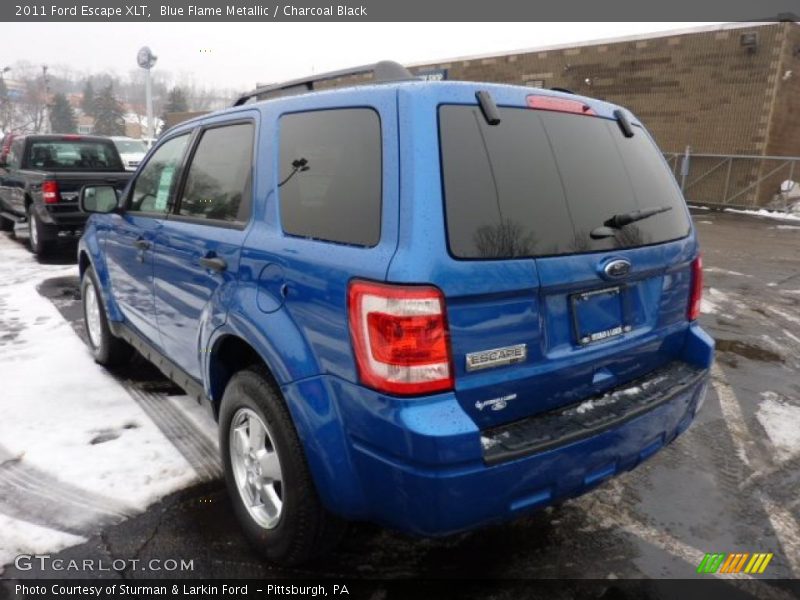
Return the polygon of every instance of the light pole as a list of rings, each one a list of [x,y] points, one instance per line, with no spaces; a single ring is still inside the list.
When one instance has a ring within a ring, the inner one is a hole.
[[[49,79],[47,73],[48,69],[48,65],[42,65],[42,69],[44,90],[44,104],[43,125],[44,133],[50,133],[49,110]]]
[[[9,112],[10,101],[7,87],[5,90],[5,94],[0,100],[0,117],[2,117],[2,127],[0,133],[6,134],[5,130],[11,120]],[[12,70],[12,68],[8,66],[0,69],[0,81],[4,82],[4,74]]]
[[[145,69],[146,75],[146,101],[147,123],[147,138],[151,139],[154,137],[153,126],[152,92],[151,81],[151,69],[156,64],[157,58],[152,52],[149,47],[145,46],[137,52],[137,62],[140,68]]]

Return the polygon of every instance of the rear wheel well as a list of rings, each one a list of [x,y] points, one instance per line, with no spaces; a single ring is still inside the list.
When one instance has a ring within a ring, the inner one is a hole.
[[[271,383],[276,389],[280,389],[269,367],[258,352],[249,344],[242,339],[232,335],[227,335],[215,343],[211,351],[209,367],[209,385],[215,416],[218,416],[222,396],[229,381],[235,373],[253,365],[260,365],[265,368]]]

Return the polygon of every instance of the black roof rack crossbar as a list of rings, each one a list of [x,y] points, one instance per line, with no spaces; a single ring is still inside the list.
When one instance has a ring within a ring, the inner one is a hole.
[[[254,98],[264,99],[267,95],[284,96],[306,93],[315,89],[316,83],[344,77],[371,73],[374,77],[367,83],[382,83],[417,80],[414,75],[399,63],[392,61],[380,61],[378,63],[324,73],[280,83],[262,86],[242,96],[233,105],[238,106],[245,104]]]

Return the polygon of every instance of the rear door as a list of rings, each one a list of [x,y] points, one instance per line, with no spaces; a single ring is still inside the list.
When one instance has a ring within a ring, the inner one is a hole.
[[[546,110],[524,95],[515,102],[499,108],[501,123],[490,126],[477,105],[439,105],[438,114],[447,241],[455,269],[469,272],[470,286],[454,286],[446,296],[456,374],[456,392],[462,405],[480,425],[491,426],[575,402],[632,380],[678,356],[685,331],[690,261],[695,251],[686,206],[654,143],[640,126],[633,125],[634,135],[628,138],[605,104],[594,109],[580,99],[545,101]],[[663,212],[615,229],[601,229],[613,216],[659,207]]]
[[[187,163],[184,180],[179,189],[175,208],[158,232],[155,263],[155,301],[158,324],[165,353],[189,374],[200,380],[200,339],[206,339],[204,328],[214,329],[225,321],[225,307],[219,296],[236,283],[240,253],[252,208],[252,180],[256,123],[253,118],[240,118],[236,120],[216,121],[201,128]]]

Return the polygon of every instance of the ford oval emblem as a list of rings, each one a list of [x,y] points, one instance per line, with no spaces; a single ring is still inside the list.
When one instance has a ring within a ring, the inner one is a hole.
[[[616,259],[609,262],[604,268],[604,272],[606,276],[613,279],[617,279],[625,277],[630,273],[631,263],[625,259]]]

